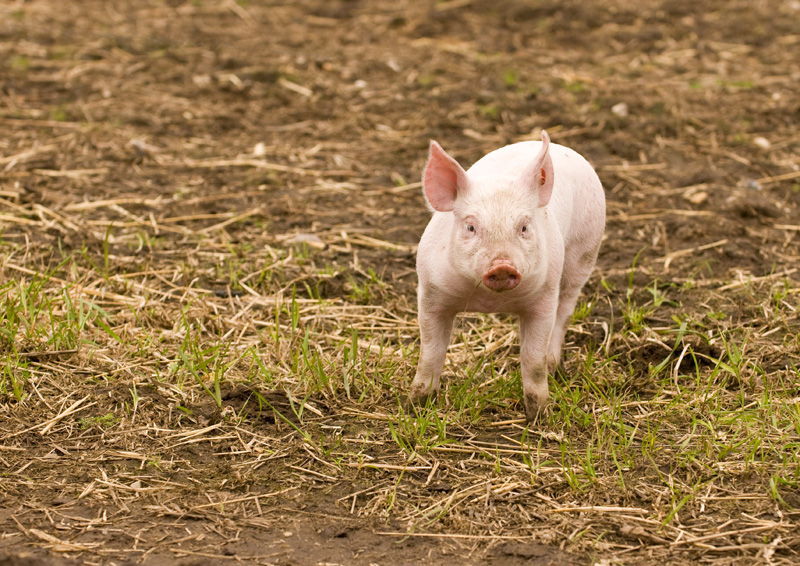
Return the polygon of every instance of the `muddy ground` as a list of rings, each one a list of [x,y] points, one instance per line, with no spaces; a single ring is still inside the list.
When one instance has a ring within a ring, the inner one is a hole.
[[[762,376],[797,380],[796,293],[766,303],[749,289],[780,280],[789,290],[798,279],[800,167],[800,6],[796,1],[616,2],[494,0],[100,1],[0,2],[0,207],[2,283],[28,281],[49,272],[48,288],[69,284],[111,317],[57,343],[4,334],[5,377],[0,426],[0,564],[420,564],[791,564],[800,559],[798,487],[786,486],[784,508],[766,497],[768,475],[738,470],[721,479],[713,512],[692,507],[697,536],[719,533],[744,516],[775,521],[774,531],[740,529],[721,541],[686,543],[663,527],[662,496],[628,491],[612,482],[582,493],[563,483],[509,484],[509,474],[484,483],[476,469],[519,430],[519,403],[488,411],[478,425],[449,430],[461,445],[407,462],[390,434],[386,414],[397,411],[395,394],[384,386],[372,403],[354,402],[342,393],[313,393],[305,419],[289,418],[304,388],[291,389],[290,357],[299,349],[316,300],[343,307],[313,321],[323,351],[339,349],[354,326],[385,337],[399,351],[413,352],[416,345],[414,248],[429,217],[418,184],[430,138],[438,141],[466,166],[496,147],[549,133],[553,141],[574,148],[595,165],[608,195],[607,237],[585,295],[597,298],[590,318],[569,341],[574,352],[604,341],[633,392],[649,397],[648,370],[662,361],[671,347],[621,330],[627,288],[646,298],[653,280],[674,290],[666,312],[647,321],[654,328],[688,313],[752,331],[749,351]],[[172,386],[168,373],[186,336],[175,329],[182,316],[193,316],[198,333],[253,344],[276,381],[259,389],[271,411],[254,411],[249,368],[223,384],[220,408],[199,387]],[[300,329],[292,341],[269,337],[276,296],[287,297],[300,296]],[[331,440],[378,464],[369,469],[303,438]],[[402,358],[393,379],[402,392],[414,364]],[[347,306],[368,311],[370,322],[349,322]],[[26,382],[21,400],[10,391],[11,375]],[[594,505],[599,513],[564,512],[567,505]],[[651,523],[629,518],[644,506]],[[696,350],[719,359],[718,345]],[[653,471],[642,466],[630,475],[643,478]]]

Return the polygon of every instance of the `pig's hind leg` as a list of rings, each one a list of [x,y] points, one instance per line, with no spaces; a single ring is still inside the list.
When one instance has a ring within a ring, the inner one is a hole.
[[[588,279],[596,262],[598,249],[595,248],[587,252],[581,253],[567,253],[561,280],[555,323],[550,342],[550,353],[548,359],[548,368],[551,373],[562,364],[562,349],[567,328],[576,307],[581,290]]]

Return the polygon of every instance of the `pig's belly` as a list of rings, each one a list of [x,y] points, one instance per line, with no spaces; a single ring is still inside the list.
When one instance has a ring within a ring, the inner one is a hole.
[[[536,302],[536,293],[532,294],[518,287],[510,291],[498,292],[492,291],[481,285],[465,293],[447,294],[443,297],[442,306],[446,306],[448,310],[454,310],[458,312],[505,313],[519,313],[528,309]]]
[[[525,301],[520,298],[503,297],[501,293],[496,296],[492,296],[488,295],[480,297],[474,297],[465,303],[462,310],[469,312],[496,313],[519,313],[526,306],[530,306],[530,297]]]

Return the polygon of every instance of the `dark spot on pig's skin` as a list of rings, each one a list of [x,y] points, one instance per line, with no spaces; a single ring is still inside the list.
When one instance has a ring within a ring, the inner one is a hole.
[[[580,263],[584,265],[592,265],[595,261],[596,255],[596,251],[589,251],[591,252],[586,252],[582,255],[580,259]]]
[[[564,368],[564,364],[563,359],[556,360],[551,357],[548,361],[547,366],[548,374],[555,375],[559,371],[563,372]]]

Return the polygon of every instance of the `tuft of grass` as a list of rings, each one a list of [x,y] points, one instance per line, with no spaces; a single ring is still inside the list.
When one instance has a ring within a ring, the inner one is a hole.
[[[30,61],[26,56],[22,55],[18,55],[11,58],[10,65],[13,70],[22,71],[27,71],[30,65]]]
[[[230,368],[246,357],[249,352],[243,352],[237,356],[229,357],[230,345],[221,335],[211,343],[204,342],[201,337],[196,324],[189,320],[187,316],[187,307],[181,311],[182,330],[184,337],[178,350],[179,364],[174,367],[176,372],[187,372],[203,390],[214,402],[218,408],[222,408],[222,384]]]
[[[563,81],[562,87],[568,92],[573,94],[577,94],[585,92],[589,89],[588,85],[585,83],[577,80],[575,81]]]
[[[503,73],[503,81],[504,85],[508,88],[513,88],[518,85],[519,79],[518,73],[513,70],[508,70]]]
[[[69,352],[77,350],[87,340],[82,336],[87,327],[98,319],[103,313],[92,301],[85,299],[71,283],[50,282],[60,265],[49,272],[6,282],[0,288],[0,348],[6,353],[0,385],[0,391],[21,401],[24,395],[25,384],[29,375],[30,360],[62,351]]]
[[[447,417],[440,414],[434,400],[429,399],[425,406],[414,406],[406,410],[401,402],[397,402],[397,411],[389,421],[389,431],[392,439],[407,456],[409,460],[418,454],[424,454],[436,447],[445,445],[451,442],[447,435]]]
[[[92,417],[84,417],[79,419],[78,423],[82,431],[93,427],[97,427],[103,429],[108,429],[120,422],[120,418],[113,413],[106,413],[108,414]]]

